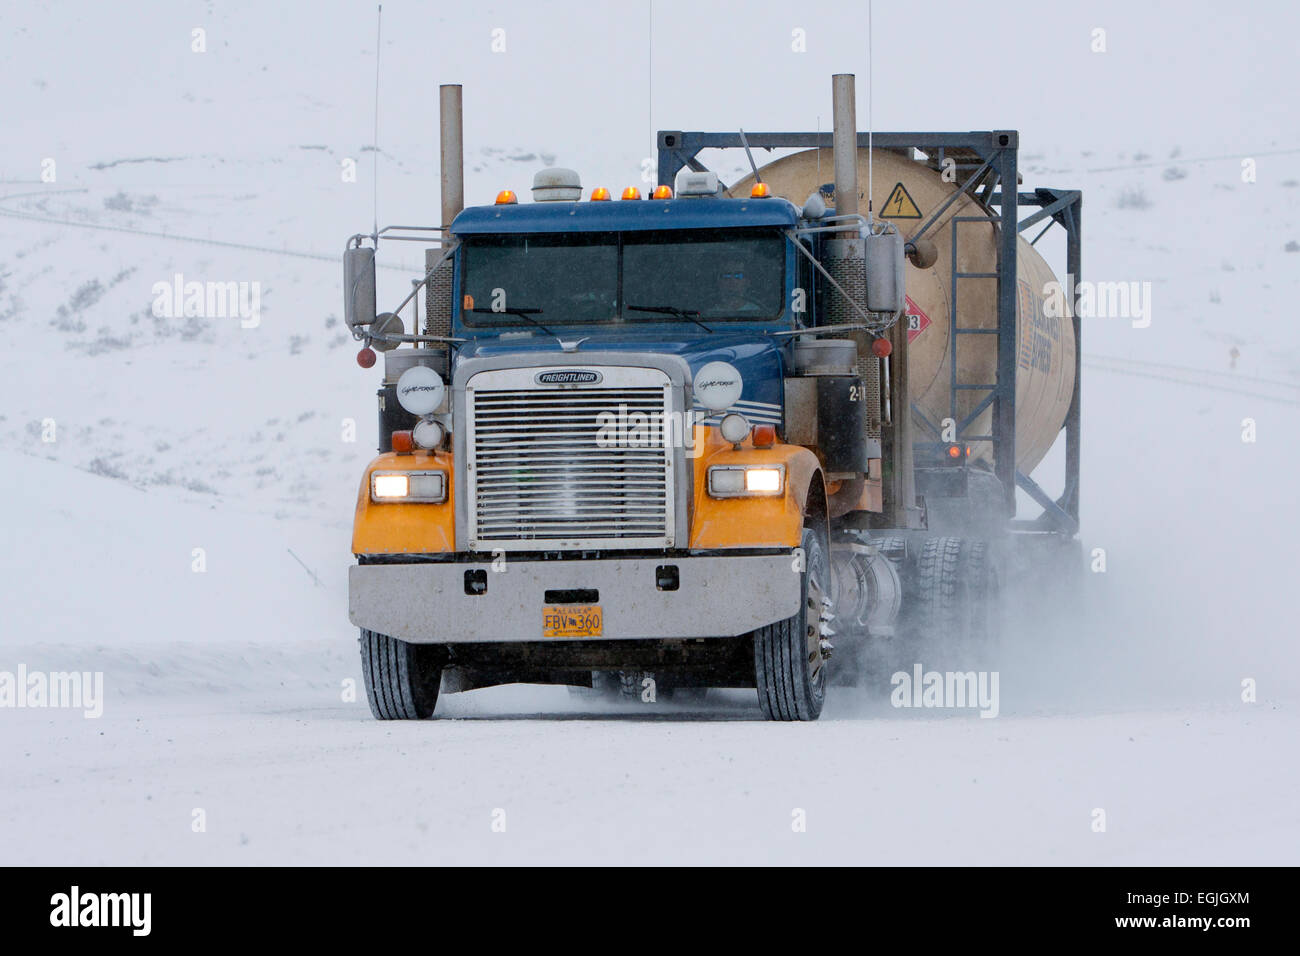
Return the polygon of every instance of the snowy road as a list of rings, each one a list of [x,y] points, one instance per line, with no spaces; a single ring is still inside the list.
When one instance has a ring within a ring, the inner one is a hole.
[[[723,692],[693,710],[635,703],[601,712],[558,689],[502,688],[443,698],[447,719],[417,723],[376,723],[362,702],[342,704],[332,670],[348,673],[350,660],[337,646],[299,647],[278,659],[293,679],[257,690],[197,689],[178,679],[175,690],[124,701],[109,699],[99,720],[71,711],[16,710],[6,714],[0,748],[7,783],[0,791],[0,845],[6,862],[41,864],[352,864],[602,862],[620,863],[1119,864],[1293,864],[1300,834],[1293,794],[1294,768],[1275,755],[1293,752],[1300,728],[1295,711],[1266,703],[1231,708],[1085,713],[919,718],[885,707],[866,713],[849,706],[851,692],[842,690],[821,721],[808,725],[766,725],[746,692]],[[215,658],[253,664],[254,648],[217,650]],[[1106,812],[1106,832],[1092,830],[1096,808]],[[196,808],[205,813],[205,832],[193,831]],[[806,833],[793,828],[799,809],[806,815]]]
[[[497,862],[1293,864],[1300,854],[1300,812],[1294,800],[1300,719],[1284,545],[1263,535],[1250,510],[1292,453],[1276,440],[1221,455],[1212,468],[1181,472],[1181,454],[1212,421],[1225,448],[1238,448],[1236,398],[1217,398],[1195,417],[1177,415],[1182,392],[1149,390],[1123,378],[1108,383],[1111,434],[1134,448],[1143,440],[1142,424],[1124,417],[1138,403],[1168,430],[1145,450],[1146,481],[1177,474],[1156,497],[1124,480],[1127,464],[1098,456],[1087,544],[1107,547],[1109,571],[1088,576],[1092,604],[1104,612],[1069,640],[1040,621],[1008,649],[998,717],[892,709],[886,685],[873,695],[835,687],[822,720],[805,726],[763,723],[751,692],[717,692],[694,709],[633,703],[612,708],[574,699],[562,688],[505,687],[443,697],[439,720],[406,725],[372,721],[362,691],[345,703],[344,681],[360,679],[354,635],[345,618],[346,525],[268,516],[227,504],[207,505],[49,461],[0,452],[0,493],[31,505],[10,523],[19,546],[0,552],[0,574],[10,583],[0,670],[103,672],[104,716],[86,720],[78,710],[0,709],[0,858],[12,863],[493,863]],[[1205,510],[1221,485],[1251,492]],[[1275,513],[1279,528],[1294,525],[1296,504],[1286,500]],[[1259,683],[1256,703],[1241,700],[1243,679]],[[1208,560],[1207,541],[1238,559]],[[1097,809],[1105,811],[1105,832],[1094,832]]]

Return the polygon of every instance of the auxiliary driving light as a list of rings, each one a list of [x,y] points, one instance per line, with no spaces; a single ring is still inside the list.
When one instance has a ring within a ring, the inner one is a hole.
[[[749,422],[742,414],[732,413],[723,417],[720,424],[720,432],[725,440],[734,444],[742,442],[748,437],[751,427]]]
[[[432,450],[437,448],[441,445],[445,432],[443,426],[435,420],[426,420],[417,423],[412,430],[412,434],[415,445],[426,450]]]
[[[447,499],[446,473],[439,471],[412,471],[408,472],[373,472],[371,478],[371,499],[376,502],[440,503]]]
[[[705,364],[694,376],[693,391],[696,402],[711,411],[719,412],[726,410],[739,400],[743,391],[743,381],[740,373],[732,364],[722,361],[713,361]]]
[[[398,379],[395,388],[397,399],[402,408],[412,415],[423,417],[434,412],[443,404],[446,394],[445,382],[437,372],[425,365],[414,365],[404,371]]]

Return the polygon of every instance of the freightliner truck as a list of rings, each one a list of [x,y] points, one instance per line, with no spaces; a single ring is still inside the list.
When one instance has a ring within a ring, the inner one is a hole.
[[[1064,230],[1068,272],[1078,281],[1082,197],[1076,190],[1020,189],[1016,132],[858,133],[851,75],[833,77],[833,133],[659,132],[657,181],[644,188],[585,188],[574,170],[548,168],[535,176],[530,202],[507,188],[491,204],[463,207],[460,86],[441,87],[443,225],[425,228],[395,226],[351,238],[344,259],[345,312],[364,368],[385,357],[379,400],[379,455],[366,468],[357,497],[348,597],[372,713],[381,720],[431,717],[441,694],[518,681],[630,692],[648,700],[718,688],[754,688],[766,719],[816,720],[830,687],[861,679],[867,649],[924,640],[978,652],[998,636],[1008,582],[1077,544],[1079,488],[1079,322],[1045,263],[1019,233],[1034,226]],[[425,242],[427,271],[393,312],[376,311],[375,249],[397,239]],[[727,187],[703,162],[711,149],[743,148],[753,174]],[[1060,491],[1050,495],[1030,474],[1056,444]],[[753,153],[786,153],[759,169]],[[1040,513],[1017,518],[1028,500]]]

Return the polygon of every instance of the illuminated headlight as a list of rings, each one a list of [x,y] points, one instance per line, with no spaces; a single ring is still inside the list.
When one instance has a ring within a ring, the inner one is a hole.
[[[749,435],[751,426],[745,417],[737,413],[725,415],[720,424],[720,431],[725,440],[734,444],[742,442]]]
[[[708,490],[711,497],[770,496],[779,495],[783,492],[784,466],[762,465],[764,466],[713,466],[708,469]]]
[[[782,473],[780,469],[774,468],[750,468],[745,471],[745,491],[754,494],[775,494],[780,492],[782,487]]]
[[[446,474],[440,471],[376,472],[371,475],[371,499],[376,502],[440,503],[446,500]]]
[[[438,448],[442,442],[445,433],[441,424],[434,420],[425,420],[418,422],[413,429],[413,441],[419,448],[430,450]]]

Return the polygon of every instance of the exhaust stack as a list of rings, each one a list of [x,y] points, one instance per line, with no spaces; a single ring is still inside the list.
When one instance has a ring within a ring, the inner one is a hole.
[[[444,84],[439,87],[440,122],[441,210],[440,224],[445,230],[464,207],[464,179],[462,89],[460,84]],[[450,260],[433,269],[450,239],[444,235],[441,248],[426,249],[426,270],[434,270],[426,288],[426,335],[449,336],[452,306],[452,266]],[[446,373],[447,351],[441,347],[439,362],[434,368]]]
[[[836,74],[832,76],[833,94],[833,147],[836,215],[858,214],[856,105],[854,74]],[[856,237],[858,233],[856,227],[851,227],[846,234]]]
[[[462,108],[462,86],[458,84],[440,85],[440,149],[441,171],[441,223],[445,228],[464,207],[463,119]]]

